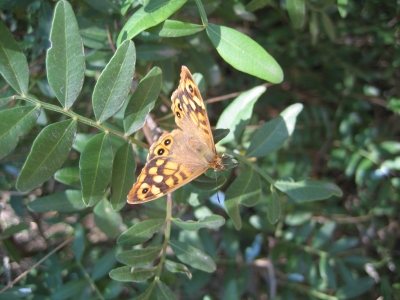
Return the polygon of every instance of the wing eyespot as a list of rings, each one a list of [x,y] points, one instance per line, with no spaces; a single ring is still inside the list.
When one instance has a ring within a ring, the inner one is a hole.
[[[182,107],[180,103],[178,105],[178,109],[182,111]]]
[[[194,90],[193,89],[192,85],[189,84],[188,89],[189,87],[189,89],[192,94]]]
[[[161,148],[161,150],[160,148],[157,152],[158,155],[160,155],[164,154],[165,150]]]
[[[150,190],[148,188],[144,188],[142,191],[143,194],[145,194]]]
[[[167,139],[164,141],[164,145],[167,146],[171,144],[171,140],[169,139]]]
[[[179,118],[181,118],[181,114],[178,112],[176,112],[176,116]]]

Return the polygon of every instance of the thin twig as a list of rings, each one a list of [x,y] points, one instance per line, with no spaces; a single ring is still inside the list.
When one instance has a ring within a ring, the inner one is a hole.
[[[62,248],[74,239],[74,237],[70,237],[70,238],[66,240],[50,252],[41,259],[36,263],[20,275],[10,283],[6,286],[0,291],[0,295],[2,293],[11,287],[27,275],[31,270],[35,268],[48,258],[50,256],[60,249]]]

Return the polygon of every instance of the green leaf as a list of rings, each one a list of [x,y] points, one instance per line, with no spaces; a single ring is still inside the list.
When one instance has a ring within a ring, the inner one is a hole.
[[[306,16],[305,1],[303,0],[286,0],[286,5],[290,19],[294,28],[300,28],[304,25]]]
[[[169,243],[173,251],[180,261],[189,265],[197,269],[210,273],[214,272],[216,269],[215,263],[210,256],[200,250],[185,243],[175,240],[170,240]]]
[[[46,63],[48,82],[58,100],[65,109],[69,109],[77,98],[82,88],[83,84],[85,68],[85,58],[82,40],[79,31],[78,25],[71,5],[66,1],[59,1],[56,6],[50,35],[51,47],[47,50]]]
[[[56,290],[52,292],[50,300],[61,300],[68,299],[76,297],[76,295],[81,295],[88,284],[86,279],[79,279],[75,280],[73,279],[65,283],[57,288]]]
[[[4,106],[8,104],[14,100],[15,100],[15,96],[7,96],[9,97],[4,97],[0,98],[0,107]]]
[[[171,46],[164,44],[145,44],[137,47],[137,56],[139,60],[149,61],[158,60],[164,60],[172,58],[176,56],[177,52],[175,48]]]
[[[334,255],[341,252],[346,251],[357,246],[359,243],[359,239],[355,237],[354,238],[352,237],[348,238],[344,237],[336,241],[332,244],[330,244],[329,249],[329,254]]]
[[[124,232],[118,237],[117,242],[119,245],[126,246],[132,246],[144,243],[152,237],[154,233],[158,231],[165,223],[165,219],[149,219],[136,224]]]
[[[319,26],[318,22],[317,13],[316,11],[312,11],[310,20],[309,24],[309,28],[310,34],[311,35],[312,45],[316,45],[319,33]]]
[[[234,29],[209,23],[206,28],[207,33],[214,46],[223,59],[238,70],[274,83],[280,83],[283,79],[283,72],[281,68],[274,58],[267,53],[259,44],[244,34]]]
[[[246,10],[251,12],[262,8],[271,4],[272,0],[251,0],[246,6]]]
[[[335,31],[334,26],[329,16],[325,13],[321,13],[323,27],[324,27],[325,32],[330,40],[333,41],[335,40]]]
[[[186,275],[189,279],[192,279],[192,274],[188,268],[184,265],[167,259],[165,262],[165,265],[166,269],[173,273],[182,273]]]
[[[215,145],[217,143],[224,138],[230,133],[230,131],[229,129],[225,129],[219,128],[221,129],[216,129],[212,131],[214,141]]]
[[[51,177],[62,165],[67,158],[71,150],[75,138],[77,126],[77,120],[69,119],[64,121],[52,124],[45,127],[37,137],[34,142],[32,148],[22,169],[17,181],[16,186],[19,191],[24,192],[30,191]]]
[[[91,279],[95,281],[103,277],[112,269],[117,262],[117,261],[116,257],[118,252],[120,251],[120,247],[116,246],[111,249],[107,250],[103,256],[96,260],[96,264],[95,264],[92,272]]]
[[[114,210],[119,210],[125,205],[126,201],[126,197],[132,187],[135,180],[136,160],[135,162],[132,146],[130,143],[126,143],[118,149],[114,158],[112,175],[111,182],[111,204]]]
[[[261,196],[261,183],[258,175],[253,168],[246,167],[234,181],[229,187],[226,192],[225,200],[224,204],[228,215],[229,215],[238,231],[242,227],[242,223],[239,212],[239,205],[252,206],[256,205],[259,201]]]
[[[297,182],[279,180],[274,183],[275,187],[281,191],[287,194],[292,198],[297,201],[302,201],[300,202],[308,201],[312,201],[326,199],[334,195],[340,197],[343,195],[342,191],[336,184],[328,182],[309,180],[305,180]]]
[[[268,199],[267,210],[268,219],[271,224],[274,224],[278,221],[281,214],[281,209],[280,200],[278,194],[276,190],[272,185],[271,188],[271,196],[269,200]]]
[[[129,40],[131,39],[141,32],[162,22],[168,18],[180,8],[188,0],[151,0],[149,4],[137,10],[130,18],[124,26],[121,31],[118,37],[117,41],[117,45],[119,45],[125,40]]]
[[[297,116],[301,111],[304,105],[300,104],[294,104],[283,110],[280,116],[268,122],[261,126],[253,137],[249,146],[246,152],[246,157],[262,157],[266,155],[275,151],[280,148],[289,136],[293,133],[295,126]]]
[[[347,16],[349,9],[349,0],[337,0],[338,8],[339,13],[342,18],[345,18]]]
[[[21,95],[25,96],[28,90],[29,76],[29,70],[27,60],[21,49],[8,29],[1,20],[0,22],[0,72],[6,81]]]
[[[29,224],[25,223],[19,223],[19,224],[11,226],[5,229],[4,230],[1,234],[1,236],[5,236],[12,235],[21,231],[29,229]]]
[[[113,161],[113,155],[111,143],[109,139],[109,135],[105,133],[100,133],[95,136],[88,142],[81,155],[79,163],[83,199],[86,205],[91,206],[95,205],[98,201],[102,199],[110,181]]]
[[[132,267],[123,266],[125,267],[120,267],[112,270],[110,271],[109,276],[113,279],[118,281],[129,282],[142,282],[155,275],[158,267],[154,267],[149,269],[136,269],[132,271]]]
[[[155,289],[157,297],[157,300],[173,300],[177,299],[173,292],[169,289],[167,285],[166,285],[161,281],[157,281],[157,283]]]
[[[219,176],[216,180],[216,178],[211,178],[203,174],[191,182],[192,186],[200,190],[206,191],[210,191],[215,190],[221,187],[227,180],[227,178],[223,176]]]
[[[66,191],[55,193],[51,195],[40,197],[36,199],[28,204],[28,208],[32,211],[37,212],[43,212],[56,211],[62,213],[67,213],[79,211],[85,209],[86,207],[82,200],[82,192],[79,190],[66,190]]]
[[[197,221],[187,220],[189,221],[182,221],[181,219],[177,218],[172,218],[172,222],[179,227],[185,230],[193,231],[197,230],[201,228],[208,228],[216,230],[220,227],[225,224],[225,219],[222,217],[218,215],[212,215],[203,218]]]
[[[85,230],[81,224],[80,223],[76,223],[75,225],[74,238],[72,245],[73,251],[75,256],[75,260],[79,262],[81,261],[83,254],[85,250]]]
[[[138,130],[143,127],[146,120],[148,114],[153,108],[161,90],[162,82],[162,70],[158,67],[154,67],[140,82],[130,100],[125,110],[124,125],[125,134],[130,135]]]
[[[40,113],[40,108],[36,106],[24,106],[20,107],[16,107],[8,110],[0,111],[0,159],[4,157],[12,151],[16,146],[20,137],[24,135],[30,131],[35,124],[38,117]]]
[[[19,264],[20,262],[20,255],[17,248],[15,246],[9,239],[4,239],[1,241],[8,255],[11,256],[12,260],[13,260]]]
[[[125,41],[118,49],[99,77],[93,92],[93,109],[97,122],[102,123],[117,112],[121,107],[126,99],[130,88],[135,68],[135,64],[136,58],[134,45],[132,41]]]
[[[229,104],[222,113],[217,123],[216,127],[226,127],[230,128],[230,132],[227,137],[226,137],[220,141],[220,144],[228,143],[236,139],[237,140],[243,131],[250,120],[252,115],[253,107],[255,103],[262,94],[266,91],[266,87],[262,86],[258,86],[245,92],[240,95]]]
[[[369,277],[363,277],[356,280],[350,284],[347,284],[337,289],[335,296],[339,299],[347,299],[354,298],[363,294],[369,290],[375,285],[375,281],[373,278]]]
[[[138,268],[150,266],[158,256],[162,248],[162,245],[159,246],[155,247],[149,247],[141,249],[136,249],[123,252],[118,254],[117,256],[117,260],[122,263],[132,267]]]
[[[94,220],[96,224],[100,229],[104,233],[110,238],[114,239],[118,236],[120,232],[119,228],[121,227],[122,223],[122,219],[120,214],[112,209],[112,207],[108,200],[103,199],[94,207]]]
[[[80,186],[79,169],[78,167],[67,167],[59,170],[54,174],[54,178],[58,181],[67,185],[78,186]]]
[[[158,35],[162,37],[178,37],[192,35],[205,29],[206,28],[202,25],[172,20],[165,20],[165,21],[156,26],[150,28],[146,31]]]
[[[149,286],[143,293],[138,296],[133,299],[135,300],[149,300],[152,295],[153,291],[155,287],[155,281],[153,281]]]

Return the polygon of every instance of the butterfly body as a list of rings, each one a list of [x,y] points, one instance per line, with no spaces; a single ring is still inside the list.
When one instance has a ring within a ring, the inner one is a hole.
[[[175,116],[175,121],[179,128],[169,133],[165,133],[150,147],[145,166],[138,177],[137,181],[133,186],[127,198],[128,203],[136,204],[154,200],[179,188],[204,173],[207,169],[212,168],[216,170],[220,170],[224,169],[221,157],[217,154],[205,106],[199,90],[189,70],[184,66],[182,66],[181,77],[178,88],[171,96],[172,104],[171,108]]]

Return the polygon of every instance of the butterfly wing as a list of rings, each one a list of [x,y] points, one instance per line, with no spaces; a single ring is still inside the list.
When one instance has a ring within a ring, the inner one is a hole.
[[[178,127],[185,131],[190,130],[192,134],[196,136],[199,140],[208,146],[210,150],[216,155],[216,152],[207,112],[199,89],[196,84],[192,75],[186,66],[182,66],[180,77],[180,81],[178,89],[173,93],[171,98],[172,102],[171,108],[175,116],[175,121]]]
[[[196,178],[208,169],[209,165],[204,156],[199,156],[197,151],[205,151],[205,146],[200,144],[192,135],[187,134],[180,129],[176,129],[170,133],[163,134],[152,146],[149,151],[145,166],[138,177],[137,181],[133,186],[126,200],[132,204],[137,204],[147,202],[158,198],[175,190]]]

